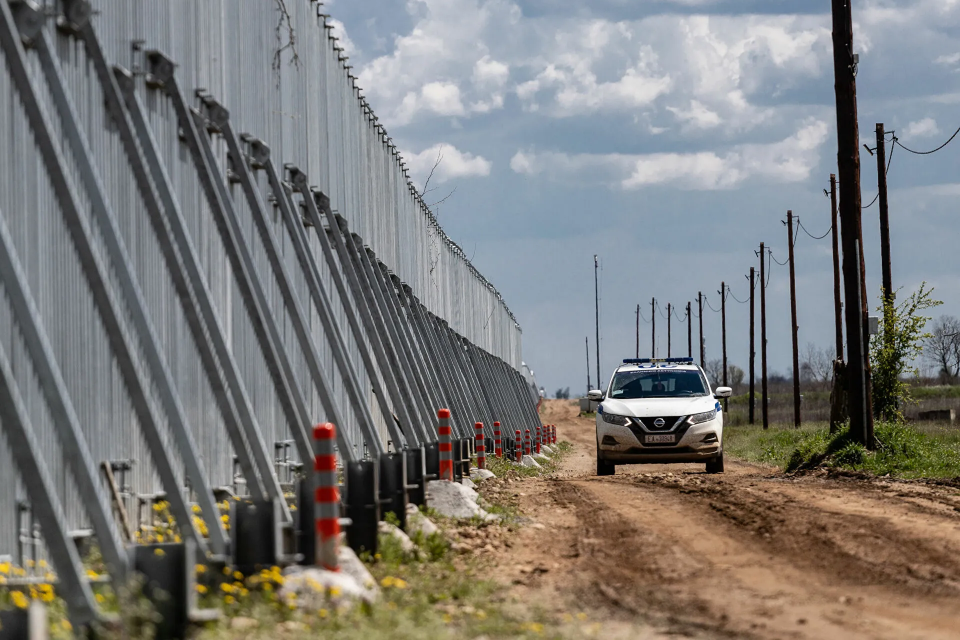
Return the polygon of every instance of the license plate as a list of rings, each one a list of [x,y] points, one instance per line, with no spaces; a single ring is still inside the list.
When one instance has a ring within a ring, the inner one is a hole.
[[[649,444],[652,443],[675,443],[675,435],[670,435],[651,435],[645,436],[645,443]]]

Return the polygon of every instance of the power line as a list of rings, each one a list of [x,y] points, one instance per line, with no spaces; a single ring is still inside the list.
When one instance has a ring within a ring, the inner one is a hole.
[[[917,155],[929,155],[938,152],[951,143],[960,133],[960,129],[959,127],[955,133],[943,144],[933,150],[921,152],[910,149],[903,145],[895,135],[893,140],[894,146],[899,146],[908,152]]]
[[[716,309],[714,309],[710,303],[708,297],[704,296],[704,298],[703,299],[707,306],[710,310],[716,313],[720,313],[720,310]]]
[[[815,236],[808,231],[801,223],[798,217],[798,224],[799,228],[803,230],[810,237],[815,240],[820,240],[831,234],[832,230],[832,225],[827,231],[827,232],[820,236]]]
[[[888,158],[886,167],[885,171],[885,175],[888,175],[891,166],[894,153],[898,140],[895,135],[891,138],[894,145],[891,149],[890,154]],[[880,196],[879,191],[874,198],[869,204],[865,206],[861,205],[861,210],[865,210],[873,206],[878,200]],[[892,131],[887,133],[893,133]]]
[[[732,292],[732,288],[728,285],[727,286],[727,292],[729,296],[730,297],[737,302],[741,304],[745,304],[749,302],[749,298],[746,300],[741,300],[736,297]]]
[[[781,262],[774,257],[773,258],[772,249],[769,253],[770,258],[779,265],[783,266],[787,265],[788,261]]]

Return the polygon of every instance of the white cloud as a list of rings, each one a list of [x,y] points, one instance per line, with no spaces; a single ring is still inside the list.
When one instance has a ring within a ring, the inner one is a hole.
[[[712,151],[689,153],[665,153],[640,155],[618,154],[570,154],[555,152],[518,151],[511,160],[511,169],[520,174],[532,175],[543,174],[554,180],[565,181],[578,179],[603,183],[612,188],[631,190],[666,184],[689,190],[714,190],[734,188],[751,177],[763,177],[774,183],[793,183],[808,179],[820,160],[820,148],[827,141],[828,125],[819,119],[805,123],[793,136],[775,143],[739,145],[722,154]]]
[[[344,54],[349,57],[357,54],[358,50],[350,38],[343,23],[341,21],[334,19],[328,19],[327,23],[333,26],[332,33],[339,41],[339,46],[344,49]]]
[[[467,152],[462,152],[452,145],[446,144],[436,144],[416,154],[404,153],[404,158],[416,183],[423,184],[433,168],[437,164],[431,183],[443,183],[456,178],[479,177],[485,177],[489,175],[493,164],[481,156],[476,156]]]
[[[940,64],[946,66],[954,66],[960,63],[960,52],[956,52],[958,53],[941,55],[935,59],[935,63]]]
[[[940,130],[936,121],[932,118],[925,118],[918,121],[909,123],[903,130],[903,134],[905,138],[928,137],[939,134]]]

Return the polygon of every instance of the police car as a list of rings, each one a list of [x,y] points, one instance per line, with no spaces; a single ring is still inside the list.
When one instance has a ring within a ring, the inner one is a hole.
[[[594,390],[587,394],[591,400],[600,401],[596,415],[597,455],[597,476],[614,475],[616,464],[673,463],[705,462],[707,473],[723,473],[723,415],[719,399],[730,397],[732,388],[720,387],[713,391],[702,369],[690,358],[625,360],[614,372],[606,391]]]

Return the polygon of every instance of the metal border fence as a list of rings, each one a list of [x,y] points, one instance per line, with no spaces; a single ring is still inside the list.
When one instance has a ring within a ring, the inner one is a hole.
[[[363,97],[319,3],[307,0],[0,0],[0,553],[21,562],[51,557],[73,618],[81,623],[97,616],[77,551],[83,540],[96,540],[112,579],[121,581],[137,567],[136,538],[157,500],[169,504],[184,542],[199,554],[239,562],[242,544],[235,526],[228,532],[218,518],[224,495],[270,506],[265,511],[275,527],[270,560],[292,561],[313,551],[284,542],[284,531],[304,526],[290,507],[310,488],[311,427],[321,421],[337,424],[337,452],[346,481],[345,509],[363,493],[350,479],[372,470],[381,474],[379,500],[393,509],[420,501],[436,450],[436,409],[452,408],[455,438],[473,440],[473,423],[500,421],[508,431],[539,426],[535,380],[521,363],[521,328],[498,292],[447,237],[409,179],[403,160]],[[384,499],[384,479],[400,473],[398,504]]]

